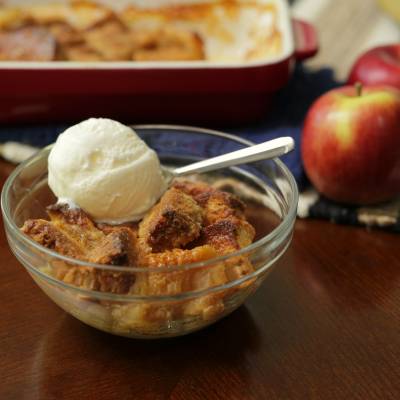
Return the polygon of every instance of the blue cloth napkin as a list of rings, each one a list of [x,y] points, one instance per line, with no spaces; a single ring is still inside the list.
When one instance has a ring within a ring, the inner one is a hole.
[[[300,138],[302,122],[311,103],[323,93],[332,88],[338,86],[338,82],[334,80],[332,71],[328,69],[323,69],[316,71],[311,71],[299,64],[294,71],[293,76],[288,85],[275,96],[272,108],[268,112],[265,119],[254,124],[227,129],[231,133],[236,134],[254,142],[260,142],[282,136],[292,136],[296,142],[296,150],[282,158],[294,175],[301,188],[306,182],[303,171],[300,154]],[[41,147],[54,142],[57,136],[71,124],[69,123],[59,123],[55,124],[23,125],[0,126],[0,143],[9,140],[17,141],[36,146]]]

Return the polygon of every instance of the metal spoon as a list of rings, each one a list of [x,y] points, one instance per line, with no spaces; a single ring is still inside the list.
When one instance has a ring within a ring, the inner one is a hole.
[[[236,151],[208,159],[197,162],[171,170],[165,171],[167,181],[171,182],[173,178],[179,177],[194,173],[199,173],[213,171],[223,168],[256,161],[264,160],[281,156],[293,150],[294,148],[294,140],[290,137],[282,137],[271,140]]]

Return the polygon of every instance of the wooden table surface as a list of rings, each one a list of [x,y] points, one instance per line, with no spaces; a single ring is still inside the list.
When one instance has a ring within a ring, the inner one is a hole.
[[[0,238],[0,296],[1,304],[0,327],[0,400],[95,399],[179,399],[183,400],[226,399],[324,399],[338,399],[383,400],[400,398],[400,237],[387,233],[334,225],[327,222],[298,221],[292,246],[278,267],[271,273],[255,295],[243,306],[225,319],[202,331],[188,336],[169,340],[144,341],[115,337],[86,326],[61,310],[45,296],[10,252],[2,229]],[[9,164],[0,161],[0,186],[12,168]]]
[[[297,221],[292,246],[278,267],[271,273],[255,295],[233,314],[207,329],[185,337],[161,341],[141,341],[115,337],[86,326],[61,310],[45,296],[10,252],[2,229],[0,235],[0,400],[95,399],[139,399],[212,400],[222,399],[291,400],[314,399],[379,400],[400,399],[400,237],[387,233],[334,225],[318,221]],[[394,35],[384,26],[372,0],[325,0],[318,3],[318,13],[314,13],[312,20],[320,30],[321,54],[308,64],[315,67],[323,65],[334,66],[339,77],[344,78],[356,55],[373,40],[378,41]],[[10,165],[0,161],[0,187],[12,169]],[[308,18],[310,1],[303,0],[303,15]],[[371,20],[375,17],[377,28],[371,29]],[[341,32],[341,41],[337,40],[337,32]]]

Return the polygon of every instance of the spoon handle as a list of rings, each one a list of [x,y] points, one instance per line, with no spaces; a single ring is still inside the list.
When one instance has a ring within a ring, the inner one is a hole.
[[[177,168],[173,171],[173,175],[176,177],[192,173],[196,173],[212,171],[227,167],[233,166],[241,164],[263,160],[280,156],[290,152],[294,147],[294,140],[290,137],[282,137],[271,140],[236,151],[212,158],[200,161],[183,167]]]

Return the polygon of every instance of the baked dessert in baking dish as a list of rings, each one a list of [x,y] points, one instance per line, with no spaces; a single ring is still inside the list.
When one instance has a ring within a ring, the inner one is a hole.
[[[278,9],[273,2],[221,0],[222,1],[185,5],[178,5],[155,8],[142,8],[132,5],[119,10],[114,10],[98,3],[82,1],[67,4],[59,3],[25,5],[20,7],[4,6],[0,8],[0,61],[80,61],[84,62],[107,61],[189,61],[199,60],[208,61],[240,62],[267,58],[279,54],[282,50],[282,37],[277,20]]]

